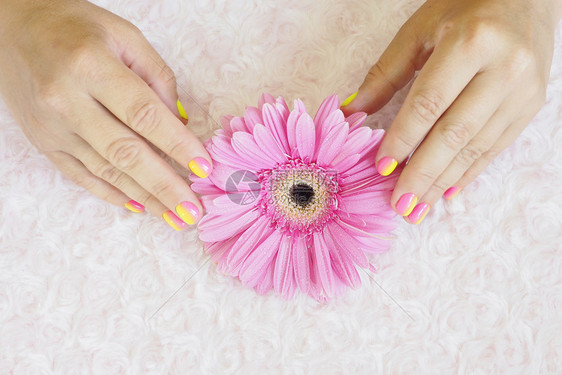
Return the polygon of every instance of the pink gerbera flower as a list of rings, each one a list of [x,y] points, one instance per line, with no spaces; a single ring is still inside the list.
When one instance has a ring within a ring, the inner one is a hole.
[[[385,177],[378,174],[375,167],[375,156],[384,132],[361,126],[366,118],[366,113],[357,113],[344,118],[337,95],[329,96],[321,105],[314,119],[308,114],[302,101],[296,100],[292,112],[282,97],[275,100],[271,95],[263,94],[257,107],[247,107],[243,117],[223,117],[223,129],[218,130],[206,146],[215,163],[212,174],[207,179],[193,178],[193,190],[202,195],[202,202],[207,213],[198,226],[201,240],[221,271],[237,278],[262,294],[272,289],[287,298],[293,296],[297,288],[319,300],[325,300],[341,293],[347,287],[359,287],[360,279],[357,267],[374,269],[365,254],[385,251],[389,247],[388,234],[395,226],[394,213],[389,203],[397,174]]]

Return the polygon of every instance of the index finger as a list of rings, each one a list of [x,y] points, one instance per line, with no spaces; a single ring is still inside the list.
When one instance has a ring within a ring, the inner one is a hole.
[[[376,159],[377,170],[384,175],[390,175],[397,163],[404,161],[414,150],[433,126],[478,72],[483,64],[478,54],[466,54],[455,40],[445,40],[437,45],[412,86],[402,106],[381,143]]]
[[[210,157],[200,141],[175,115],[149,86],[131,70],[116,58],[107,55],[102,63],[98,64],[100,70],[97,74],[97,79],[88,81],[88,89],[90,94],[124,124],[149,141],[184,167],[189,167],[193,173],[202,178],[207,177],[211,172],[212,166]]]

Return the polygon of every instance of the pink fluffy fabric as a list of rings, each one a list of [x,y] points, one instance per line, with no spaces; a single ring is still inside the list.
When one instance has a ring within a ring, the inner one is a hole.
[[[414,374],[558,374],[562,365],[562,226],[562,94],[562,29],[558,29],[546,105],[520,137],[453,201],[437,203],[419,227],[398,220],[391,249],[373,258],[378,274],[360,272],[362,286],[327,304],[320,304],[301,293],[288,302],[273,292],[260,296],[235,279],[220,273],[204,251],[195,228],[176,234],[162,219],[110,206],[62,177],[49,161],[32,147],[0,100],[0,374]],[[317,108],[325,97],[335,92],[342,98],[354,92],[401,25],[423,1],[419,0],[305,0],[265,1],[96,0],[98,4],[134,22],[177,73],[181,97],[192,120],[188,126],[203,139],[210,139],[222,113],[243,113],[247,103],[257,103],[260,92],[273,92],[288,99],[302,98],[310,108]],[[371,127],[384,128],[392,121],[406,94],[407,87],[380,112],[366,120]],[[204,115],[187,94],[192,95],[212,116]]]

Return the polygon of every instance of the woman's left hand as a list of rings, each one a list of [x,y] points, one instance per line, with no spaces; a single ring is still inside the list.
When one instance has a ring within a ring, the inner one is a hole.
[[[561,4],[560,0],[429,0],[405,23],[378,61],[370,70],[355,99],[341,109],[347,114],[359,111],[372,113],[378,110],[420,70],[401,108],[386,134],[376,157],[377,168],[381,174],[389,174],[412,154],[400,176],[391,199],[392,206],[411,223],[419,223],[442,195],[449,199],[478,176],[499,153],[514,141],[544,103],[553,50],[554,30],[559,19]]]

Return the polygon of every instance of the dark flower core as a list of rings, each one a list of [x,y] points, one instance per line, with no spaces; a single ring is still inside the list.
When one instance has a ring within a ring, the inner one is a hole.
[[[310,203],[311,203],[314,197],[314,189],[307,184],[300,183],[292,186],[291,189],[292,200],[298,205],[302,207],[306,207]]]

